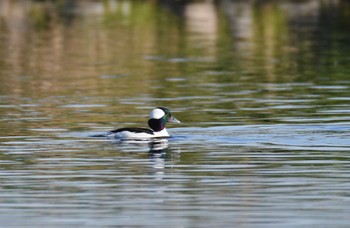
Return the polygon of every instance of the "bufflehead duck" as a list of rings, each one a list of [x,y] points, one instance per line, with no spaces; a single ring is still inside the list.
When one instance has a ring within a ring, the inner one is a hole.
[[[170,137],[165,127],[167,122],[176,123],[180,123],[180,121],[173,117],[169,109],[162,107],[157,107],[150,112],[150,118],[149,116],[148,124],[151,129],[141,128],[122,128],[113,130],[108,133],[109,136],[113,134],[116,138],[127,139],[144,139],[162,137]]]

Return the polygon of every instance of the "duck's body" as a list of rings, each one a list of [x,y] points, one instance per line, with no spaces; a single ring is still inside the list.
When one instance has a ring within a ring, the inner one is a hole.
[[[180,121],[179,121],[173,117],[169,109],[161,107],[159,107],[152,110],[148,122],[150,129],[142,128],[122,128],[113,130],[109,132],[109,134],[113,134],[116,138],[127,139],[145,139],[165,137],[169,137],[169,135],[165,126],[167,122],[180,123]]]
[[[128,138],[139,139],[143,139],[159,137],[169,137],[169,135],[166,129],[161,130],[163,131],[156,132],[152,130],[144,128],[122,128],[111,131],[110,133],[113,133],[116,138],[123,138],[127,139]]]

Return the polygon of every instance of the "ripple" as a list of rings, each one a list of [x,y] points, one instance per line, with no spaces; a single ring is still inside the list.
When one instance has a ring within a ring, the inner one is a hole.
[[[66,104],[68,105],[63,105],[60,107],[67,108],[90,108],[101,107],[105,107],[108,105],[102,104]]]
[[[61,128],[34,128],[30,129],[27,129],[31,131],[47,132],[54,132],[67,131],[67,129]]]
[[[334,124],[330,125],[314,125],[310,124],[304,125],[293,125],[281,124],[277,125],[258,125],[236,126],[209,127],[207,128],[177,128],[172,130],[173,135],[183,135],[183,141],[193,143],[207,141],[212,143],[216,142],[218,146],[222,144],[227,145],[256,146],[259,145],[265,148],[270,148],[288,150],[304,150],[345,151],[349,151],[350,143],[347,138],[350,134],[349,125],[338,125]]]

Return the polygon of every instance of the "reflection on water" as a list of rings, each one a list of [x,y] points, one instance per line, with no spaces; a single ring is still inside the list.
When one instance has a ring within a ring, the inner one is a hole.
[[[350,87],[349,2],[344,0],[263,1],[12,1],[0,1],[0,205],[2,226],[60,227],[65,226],[135,226],[188,227],[267,226],[271,225],[292,226],[302,225],[345,226],[349,225],[349,185]],[[168,106],[184,123],[180,126],[169,126],[169,133],[174,136],[165,141],[141,142],[122,142],[106,137],[90,137],[120,127],[146,127],[148,110],[158,106]]]

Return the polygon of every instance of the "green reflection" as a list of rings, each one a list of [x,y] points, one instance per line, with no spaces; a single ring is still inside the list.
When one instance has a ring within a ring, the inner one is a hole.
[[[322,118],[324,109],[336,109],[347,104],[348,91],[349,55],[349,3],[345,1],[265,1],[239,2],[235,1],[203,2],[199,1],[168,4],[150,1],[39,1],[27,2],[15,1],[10,3],[6,1],[2,5],[0,28],[0,92],[3,97],[0,104],[14,106],[0,109],[1,115],[14,121],[0,123],[4,129],[20,128],[67,125],[72,128],[82,129],[80,122],[110,125],[116,122],[142,123],[151,107],[160,105],[172,107],[186,124],[199,126],[273,122],[284,122],[288,117],[303,118]],[[69,104],[101,104],[104,106],[92,108],[63,108]],[[47,121],[25,121],[26,114],[30,117],[47,118]],[[324,85],[345,85],[345,88],[316,88]],[[34,104],[38,106],[30,108],[22,104]],[[343,113],[333,115],[343,117]]]

